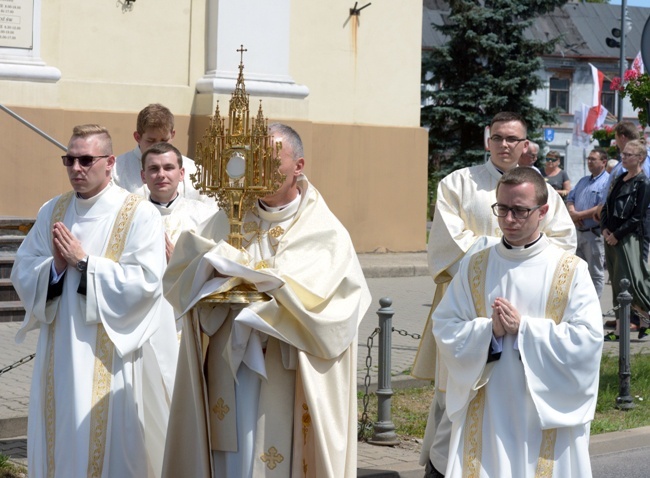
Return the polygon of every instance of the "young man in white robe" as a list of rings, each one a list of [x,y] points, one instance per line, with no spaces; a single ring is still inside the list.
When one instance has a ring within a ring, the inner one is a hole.
[[[149,201],[154,205],[161,215],[164,227],[165,247],[166,260],[169,261],[176,242],[182,231],[188,231],[195,232],[199,224],[206,220],[218,210],[215,202],[212,206],[198,201],[182,197],[178,189],[184,178],[185,172],[183,165],[183,158],[179,150],[169,143],[163,143],[155,144],[146,150],[142,157],[142,166],[141,177],[149,192]],[[179,341],[182,327],[182,319],[175,320]],[[174,314],[170,304],[165,301],[170,306],[166,309],[173,318]]]
[[[153,145],[144,152],[141,162],[141,179],[149,191],[149,199],[159,211],[162,217],[165,229],[166,257],[169,261],[175,243],[183,230],[195,232],[198,225],[217,212],[216,203],[211,206],[196,200],[186,198],[181,195],[179,189],[185,179],[185,171],[183,157],[178,149],[169,143],[161,142]]]
[[[310,476],[321,478],[356,478],[356,380],[357,328],[370,302],[370,295],[348,233],[324,203],[323,198],[302,173],[304,165],[302,141],[296,132],[288,126],[276,124],[268,128],[276,141],[282,141],[280,171],[286,178],[277,191],[259,201],[244,219],[244,250],[236,250],[224,241],[231,228],[223,210],[203,225],[198,234],[181,233],[164,278],[166,298],[173,304],[178,314],[186,313],[168,437],[164,477],[192,476],[230,478]],[[245,280],[270,296],[270,301],[253,303],[246,307],[228,304],[194,306],[199,298],[212,291],[225,291]],[[210,337],[206,354],[202,350],[202,333]]]
[[[149,105],[139,112],[133,137],[137,143],[134,149],[117,157],[112,173],[115,184],[131,192],[146,197],[150,196],[148,188],[141,179],[142,163],[142,155],[148,148],[157,143],[164,142],[171,143],[175,135],[174,116],[168,108],[157,103]],[[183,156],[183,163],[186,173],[178,189],[181,197],[200,201],[210,205],[214,204],[214,199],[200,193],[194,188],[190,176],[196,173],[196,166],[193,160]]]
[[[450,449],[445,476],[449,478],[506,476],[532,478],[536,476],[590,478],[591,470],[588,447],[590,424],[594,416],[597,396],[603,332],[600,304],[586,262],[552,244],[539,228],[549,209],[547,202],[549,192],[542,177],[529,168],[516,168],[504,174],[498,184],[496,202],[491,208],[504,235],[501,242],[494,238],[484,239],[488,246],[464,258],[446,293],[433,315],[433,331],[441,356],[449,371],[446,395],[447,414],[452,423]]]
[[[436,285],[431,310],[433,312],[443,296],[447,286],[457,271],[459,262],[481,236],[501,237],[502,233],[496,218],[484,205],[495,203],[497,183],[504,172],[516,167],[521,156],[528,149],[527,126],[522,116],[511,112],[500,112],[491,121],[489,141],[490,159],[484,164],[457,170],[445,177],[438,185],[436,209],[429,237],[428,248],[429,269]],[[435,391],[423,444],[420,462],[427,470],[425,477],[440,478],[446,466],[451,426],[445,411],[445,393],[448,372],[443,362],[437,359],[436,347],[432,332],[431,315],[425,325],[413,368],[412,375],[422,379],[435,380]],[[549,210],[541,224],[541,229],[551,242],[568,251],[574,252],[576,248],[576,230],[566,207],[557,194],[549,194]]]
[[[160,215],[150,203],[112,184],[111,173],[115,160],[108,130],[98,125],[75,126],[66,154],[62,157],[73,191],[50,200],[40,209],[34,226],[18,250],[11,279],[26,309],[26,317],[15,339],[20,343],[29,330],[40,329],[30,397],[28,431],[28,465],[30,477],[61,477],[112,476],[140,478],[160,476],[169,404],[169,388],[173,387],[174,369],[164,369],[156,358],[169,353],[171,363],[177,354],[173,318],[160,313],[163,302],[161,279],[165,268],[163,230]],[[152,336],[161,330],[172,330],[171,334],[161,334],[150,361],[143,358]]]

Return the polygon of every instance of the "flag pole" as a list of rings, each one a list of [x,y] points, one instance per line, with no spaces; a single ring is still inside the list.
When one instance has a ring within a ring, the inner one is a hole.
[[[625,52],[626,38],[627,31],[626,30],[626,16],[627,0],[622,0],[621,5],[621,30],[620,53],[620,77],[622,82],[624,77],[625,72],[626,62]],[[623,98],[619,91],[618,96],[618,106],[617,117],[619,123],[622,120],[623,114]]]

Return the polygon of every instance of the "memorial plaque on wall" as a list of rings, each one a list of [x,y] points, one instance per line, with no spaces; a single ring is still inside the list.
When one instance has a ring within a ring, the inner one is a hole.
[[[33,14],[34,0],[0,0],[0,47],[30,49],[33,47]]]

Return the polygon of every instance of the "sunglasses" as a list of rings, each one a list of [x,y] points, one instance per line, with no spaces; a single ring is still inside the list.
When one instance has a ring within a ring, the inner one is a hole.
[[[548,161],[555,162],[555,161],[559,161],[559,158],[548,158],[548,157],[545,159],[548,163]]]
[[[78,156],[78,157],[66,155],[61,156],[64,166],[69,167],[74,165],[75,160],[78,161],[80,166],[85,168],[89,167],[93,164],[99,159],[108,157],[111,155],[104,155],[98,156],[86,155]]]

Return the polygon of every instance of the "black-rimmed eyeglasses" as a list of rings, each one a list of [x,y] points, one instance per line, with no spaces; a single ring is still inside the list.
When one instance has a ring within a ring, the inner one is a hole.
[[[61,156],[64,166],[69,167],[74,165],[75,160],[78,161],[80,166],[85,168],[89,167],[93,164],[99,159],[108,157],[111,155],[106,155],[96,156],[88,155],[76,156],[64,155]]]
[[[488,138],[496,143],[501,143],[505,140],[506,143],[511,146],[519,143],[526,140],[526,138],[519,138],[512,136],[507,137],[503,137],[498,135],[493,135]]]
[[[540,209],[541,205],[531,208],[521,207],[522,206],[509,207],[498,203],[494,203],[491,207],[494,215],[498,217],[506,217],[508,214],[508,212],[512,212],[513,217],[516,219],[527,219],[534,210]]]

